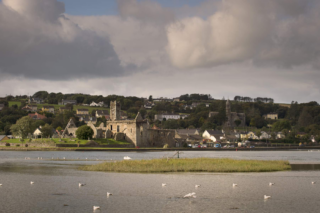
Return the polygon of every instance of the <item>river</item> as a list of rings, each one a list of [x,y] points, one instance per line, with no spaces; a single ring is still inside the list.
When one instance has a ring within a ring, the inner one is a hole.
[[[124,156],[129,156],[133,159],[148,159],[172,156],[174,152],[40,152],[2,151],[0,155],[0,183],[4,185],[0,186],[0,212],[10,213],[21,212],[25,213],[42,212],[131,212],[240,212],[318,212],[320,207],[320,170],[304,171],[303,166],[296,171],[264,173],[184,173],[150,174],[112,173],[78,171],[77,167],[81,165],[98,163],[102,160],[122,160]],[[210,152],[185,151],[179,156],[188,158],[199,157],[208,157],[219,158],[226,157],[238,159],[287,160],[295,164],[320,164],[320,151],[274,151]],[[191,192],[196,192],[196,198],[187,199],[182,197]],[[92,211],[95,205],[100,206],[100,210]],[[269,200],[264,200],[264,195],[272,196]],[[84,187],[79,187],[78,183],[86,183]],[[107,192],[112,192],[112,196],[106,197]],[[275,186],[269,186],[269,182],[274,182]],[[237,183],[238,187],[232,187],[232,183]],[[200,188],[195,188],[195,184],[201,184]],[[167,187],[162,187],[162,183],[166,183]],[[31,186],[30,181],[36,182]],[[316,184],[310,183],[316,180]]]

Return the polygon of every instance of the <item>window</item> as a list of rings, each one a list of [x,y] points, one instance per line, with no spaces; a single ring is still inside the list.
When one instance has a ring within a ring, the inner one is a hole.
[[[118,124],[117,128],[117,132],[120,132],[120,126]]]
[[[110,129],[112,132],[112,125],[110,125]]]

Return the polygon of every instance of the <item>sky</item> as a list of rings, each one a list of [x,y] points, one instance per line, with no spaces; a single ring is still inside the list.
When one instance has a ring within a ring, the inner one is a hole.
[[[140,0],[1,0],[0,4],[0,97],[8,95],[32,95],[41,89],[49,92],[80,93],[106,96],[112,94],[143,97],[175,97],[185,94],[195,93],[208,94],[217,99],[226,98],[232,99],[236,96],[263,97],[273,98],[277,103],[320,101],[320,36],[320,2],[315,0]]]

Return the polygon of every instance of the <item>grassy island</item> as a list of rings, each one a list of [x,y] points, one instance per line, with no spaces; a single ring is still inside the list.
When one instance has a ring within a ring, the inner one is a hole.
[[[192,159],[171,159],[167,161],[167,159],[139,160],[135,160],[111,162],[106,162],[94,165],[80,167],[81,170],[90,171],[118,172],[141,173],[153,173],[176,172],[218,172],[222,173],[233,172],[264,172],[281,171],[290,170],[291,168],[288,161],[271,161],[249,160],[220,159],[209,158],[196,158]]]

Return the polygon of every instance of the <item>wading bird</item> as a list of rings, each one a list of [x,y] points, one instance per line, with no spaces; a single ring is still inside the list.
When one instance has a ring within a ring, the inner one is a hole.
[[[268,199],[272,197],[270,196],[264,195],[264,199]]]
[[[187,194],[183,197],[186,198],[192,198],[190,197],[196,198],[195,194],[197,193],[193,192],[188,194]]]

